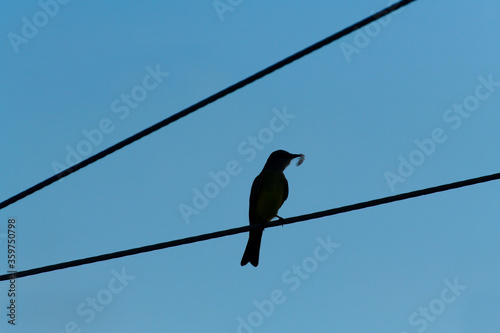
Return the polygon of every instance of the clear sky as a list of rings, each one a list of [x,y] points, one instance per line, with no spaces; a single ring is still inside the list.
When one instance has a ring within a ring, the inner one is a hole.
[[[16,270],[21,270],[247,225],[249,188],[271,152],[278,149],[307,155],[304,164],[286,169],[291,194],[279,212],[285,218],[497,172],[500,165],[500,85],[499,2],[491,0],[420,0],[393,14],[314,53],[85,168],[0,211],[0,273],[7,272],[8,219],[16,220]],[[248,235],[244,234],[18,279],[15,298],[8,296],[9,282],[0,282],[0,331],[5,332],[381,332],[388,333],[441,332],[496,332],[500,330],[499,181],[264,231],[259,268],[239,265]],[[0,84],[0,200],[4,200],[88,156],[106,148],[285,57],[389,5],[387,0],[329,1],[88,1],[43,0],[1,3]],[[15,327],[8,323],[7,307],[15,299]]]

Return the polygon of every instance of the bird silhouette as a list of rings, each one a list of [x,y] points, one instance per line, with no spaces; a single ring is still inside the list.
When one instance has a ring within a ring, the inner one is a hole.
[[[278,211],[287,198],[289,190],[287,180],[284,175],[284,171],[293,159],[298,158],[297,166],[303,162],[305,157],[303,154],[292,154],[282,150],[277,150],[270,155],[260,174],[255,179],[252,185],[249,202],[249,221],[250,225],[263,225],[273,218],[277,216]],[[253,266],[257,267],[259,262],[259,257],[263,228],[249,231],[249,239],[241,261],[241,267],[250,262]]]

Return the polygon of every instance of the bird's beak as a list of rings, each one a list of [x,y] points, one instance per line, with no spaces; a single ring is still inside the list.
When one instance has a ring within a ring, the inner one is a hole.
[[[292,154],[293,158],[291,159],[299,158],[299,159],[296,164],[298,166],[302,164],[305,158],[305,155],[303,154]]]

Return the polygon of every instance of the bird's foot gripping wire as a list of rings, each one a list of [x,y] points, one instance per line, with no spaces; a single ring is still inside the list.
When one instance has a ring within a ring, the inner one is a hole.
[[[279,219],[277,220],[281,220],[279,221],[285,220],[283,218],[277,215],[275,216]],[[283,223],[282,226],[283,228]]]

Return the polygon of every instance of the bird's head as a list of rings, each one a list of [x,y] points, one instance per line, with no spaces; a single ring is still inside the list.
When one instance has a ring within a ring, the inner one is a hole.
[[[272,153],[269,157],[263,169],[269,169],[283,171],[290,163],[293,159],[298,158],[297,165],[301,165],[305,158],[304,154],[292,154],[287,152],[283,150],[277,150]]]

